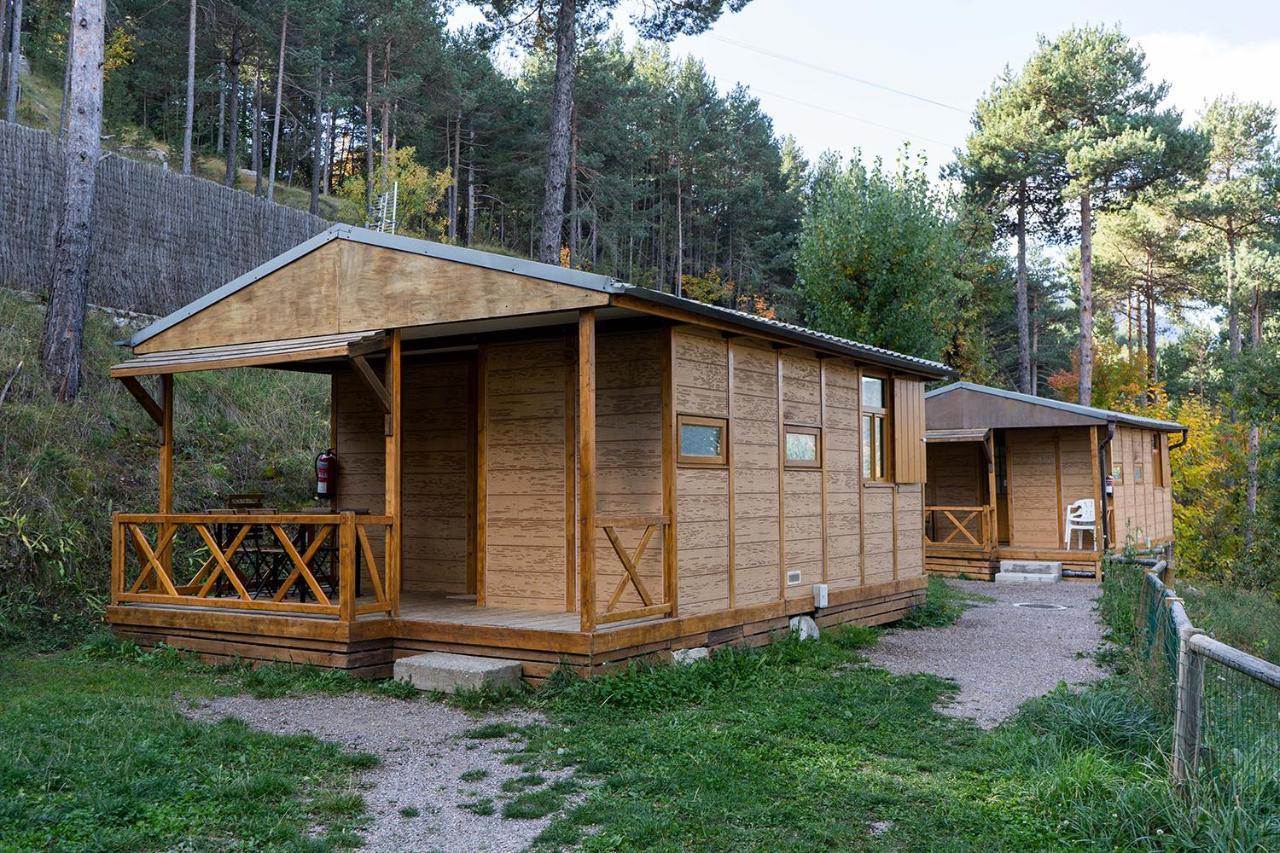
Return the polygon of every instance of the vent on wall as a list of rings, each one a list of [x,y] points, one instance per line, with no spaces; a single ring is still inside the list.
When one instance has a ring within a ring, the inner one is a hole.
[[[802,572],[798,570],[791,570],[786,572],[786,582],[788,586],[801,583],[802,579]]]

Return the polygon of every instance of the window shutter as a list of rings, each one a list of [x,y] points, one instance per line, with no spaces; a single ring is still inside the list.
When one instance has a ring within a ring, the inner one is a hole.
[[[895,479],[899,483],[924,483],[926,479],[925,414],[924,385],[920,380],[895,376],[893,384],[893,425],[894,445],[892,449]]]

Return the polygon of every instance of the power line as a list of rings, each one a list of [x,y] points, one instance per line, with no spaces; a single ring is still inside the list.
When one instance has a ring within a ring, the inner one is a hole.
[[[867,86],[885,91],[959,113],[967,114],[967,110],[930,98],[836,70],[815,64],[713,33],[708,37],[749,51],[831,75]]]
[[[920,141],[950,147],[954,144],[946,142],[917,134],[903,129],[883,124],[861,117],[839,111],[823,106],[806,102],[778,93],[752,87],[750,91],[788,101],[804,107],[821,111],[899,134]]]

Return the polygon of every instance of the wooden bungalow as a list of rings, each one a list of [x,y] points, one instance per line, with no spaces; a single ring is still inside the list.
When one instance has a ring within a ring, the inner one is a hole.
[[[925,512],[926,563],[929,573],[992,579],[1002,559],[1062,562],[1065,577],[1101,579],[1101,558],[1108,547],[1134,544],[1145,548],[1173,541],[1172,500],[1169,477],[1169,451],[1185,441],[1186,428],[1180,424],[1038,397],[960,381],[926,393],[928,479]],[[1172,433],[1182,433],[1182,438],[1170,444]]]
[[[583,272],[338,225],[143,330],[129,341],[134,357],[112,369],[153,417],[161,434],[158,511],[115,514],[109,621],[118,634],[146,643],[163,642],[211,657],[303,661],[378,676],[399,656],[437,650],[516,659],[534,681],[562,662],[588,672],[631,658],[689,647],[764,642],[797,615],[812,614],[820,625],[897,620],[923,598],[924,382],[948,374],[939,364]],[[331,439],[337,472],[332,498],[296,512],[190,506],[173,488],[173,407],[185,372],[252,367],[317,372],[331,377]]]

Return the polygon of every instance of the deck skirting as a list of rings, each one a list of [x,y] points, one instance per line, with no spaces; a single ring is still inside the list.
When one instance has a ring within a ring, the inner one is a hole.
[[[829,606],[816,611],[811,596],[702,615],[666,619],[598,630],[592,633],[449,623],[414,619],[366,618],[350,624],[327,620],[273,616],[254,613],[202,612],[173,608],[130,605],[108,607],[107,620],[116,635],[147,647],[163,644],[197,654],[207,662],[286,662],[345,670],[362,679],[388,677],[395,659],[432,650],[520,660],[525,680],[537,684],[559,666],[567,666],[585,676],[610,672],[638,659],[667,659],[672,651],[694,647],[761,646],[786,633],[792,616],[810,614],[823,629],[849,623],[877,625],[899,620],[925,599],[926,578],[918,578],[829,593]]]

